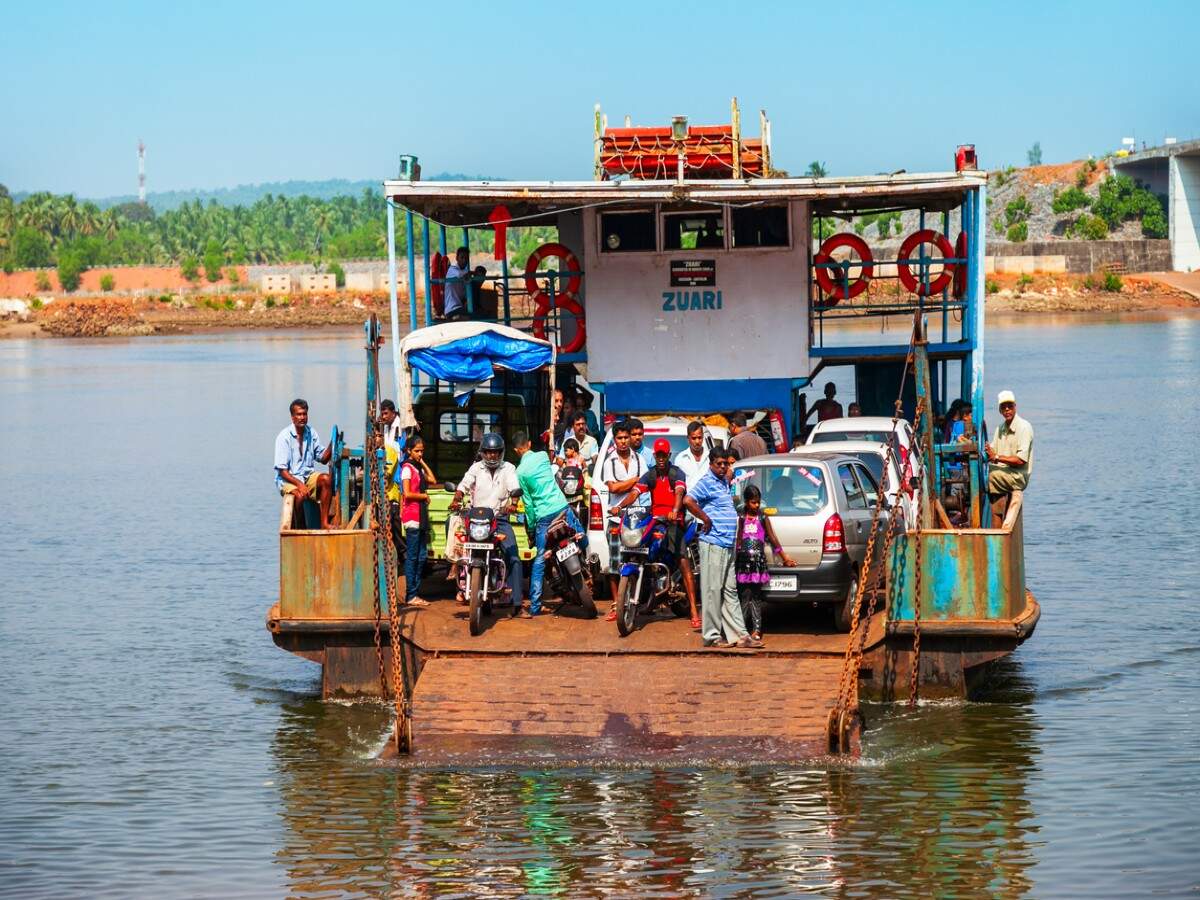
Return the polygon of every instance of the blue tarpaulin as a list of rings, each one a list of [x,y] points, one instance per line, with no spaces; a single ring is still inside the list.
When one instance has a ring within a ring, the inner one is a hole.
[[[516,339],[489,331],[460,339],[435,347],[411,350],[407,357],[410,366],[438,379],[456,384],[481,382],[493,377],[495,364],[516,372],[533,371],[550,364],[552,356],[552,348],[543,342]]]

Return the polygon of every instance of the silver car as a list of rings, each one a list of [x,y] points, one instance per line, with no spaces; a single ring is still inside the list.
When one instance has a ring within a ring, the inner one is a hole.
[[[737,462],[734,472],[735,499],[740,509],[743,505],[742,495],[746,486],[756,484],[762,495],[763,511],[768,515],[784,550],[798,565],[784,568],[772,555],[766,599],[773,602],[801,602],[831,606],[835,628],[846,633],[849,629],[872,520],[879,502],[880,488],[868,465],[853,455],[815,450],[755,457]],[[872,565],[874,578],[883,568]],[[886,509],[880,512],[881,518],[889,515]]]

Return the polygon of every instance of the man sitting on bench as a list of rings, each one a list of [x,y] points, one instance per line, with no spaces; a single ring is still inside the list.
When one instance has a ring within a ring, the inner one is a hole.
[[[1000,391],[998,398],[999,410],[1005,422],[998,429],[994,444],[985,444],[985,450],[990,466],[987,488],[993,511],[993,527],[1000,528],[1011,524],[1030,476],[1032,468],[1033,429],[1030,423],[1017,415],[1015,397],[1011,390]]]
[[[276,474],[275,480],[281,495],[292,494],[301,505],[304,500],[314,497],[320,509],[322,529],[332,528],[332,482],[329,474],[316,472],[317,463],[328,464],[331,456],[331,447],[323,445],[317,432],[308,425],[308,402],[297,397],[289,406],[292,424],[281,431],[275,441],[274,463]]]

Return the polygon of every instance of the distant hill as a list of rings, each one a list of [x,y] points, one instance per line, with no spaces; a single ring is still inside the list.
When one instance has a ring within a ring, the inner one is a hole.
[[[364,190],[378,191],[382,180],[363,180],[330,179],[321,181],[296,180],[255,184],[209,190],[196,189],[192,190],[153,192],[147,193],[147,203],[158,213],[174,209],[198,199],[206,206],[211,200],[222,206],[248,206],[267,194],[290,197],[307,196],[319,199],[329,199],[337,196],[358,195]],[[457,173],[439,173],[422,179],[430,181],[469,180],[505,180],[483,175],[468,175]],[[78,198],[90,199],[103,209],[135,201],[135,194],[100,198]],[[30,192],[13,192],[13,200],[19,202],[28,196]]]

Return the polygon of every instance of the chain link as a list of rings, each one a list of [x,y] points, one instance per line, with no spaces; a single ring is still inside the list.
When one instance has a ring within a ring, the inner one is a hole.
[[[918,525],[914,550],[913,639],[912,659],[908,705],[911,708],[916,706],[919,694],[919,678],[921,633],[920,628],[922,588],[922,556],[923,542],[921,534],[925,504],[925,485],[933,478],[928,466],[923,465],[917,498],[917,519]],[[917,441],[914,442],[914,450],[919,442],[922,450],[922,458],[928,460],[931,465],[936,465],[929,442],[931,437],[928,429],[924,428],[924,417],[925,400],[923,397],[917,404],[915,420],[918,424]]]

